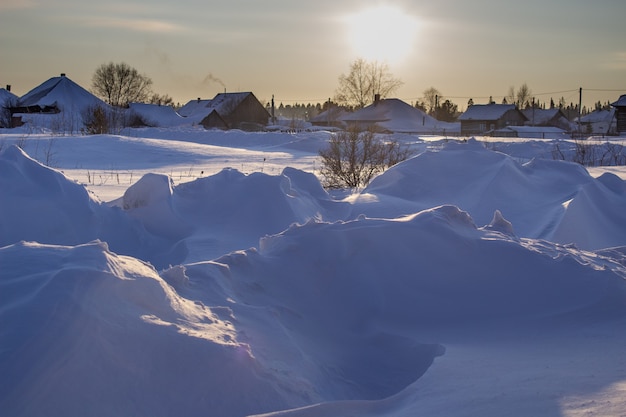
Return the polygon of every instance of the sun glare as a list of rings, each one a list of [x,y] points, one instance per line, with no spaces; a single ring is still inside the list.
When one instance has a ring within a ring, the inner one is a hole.
[[[417,19],[397,8],[389,6],[381,6],[367,9],[347,17],[350,44],[358,56],[368,60],[385,61],[391,63],[400,61],[406,58],[412,51],[413,43],[417,33],[418,23]]]

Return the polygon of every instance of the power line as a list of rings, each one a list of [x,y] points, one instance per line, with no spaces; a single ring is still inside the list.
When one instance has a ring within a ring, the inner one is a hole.
[[[445,99],[466,100],[472,99],[474,100],[489,99],[495,97],[507,97],[508,94],[497,95],[473,96],[466,96],[448,95],[442,94],[441,98]],[[276,101],[280,103],[294,103],[298,104],[319,103],[323,103],[327,102],[329,98],[304,99],[277,99]],[[572,89],[537,93],[532,92],[531,96],[542,96],[562,94],[573,94],[579,92],[579,88]],[[626,93],[626,88],[622,89],[602,89],[586,88],[582,87],[583,93],[586,92],[622,92]],[[404,101],[417,101],[425,98],[420,96],[421,97],[396,97]]]

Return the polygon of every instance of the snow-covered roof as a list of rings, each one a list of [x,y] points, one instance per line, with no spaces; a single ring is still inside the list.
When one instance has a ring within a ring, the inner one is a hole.
[[[557,127],[549,126],[509,126],[495,131],[495,137],[499,134],[504,134],[506,137],[508,132],[515,132],[516,137],[528,138],[551,139],[570,139],[571,137],[566,131]]]
[[[0,107],[11,106],[12,106],[16,104],[18,100],[17,96],[11,92],[3,88],[0,88]]]
[[[145,122],[152,126],[158,127],[177,126],[183,123],[186,120],[171,107],[172,106],[142,103],[131,103],[129,107],[131,111],[141,116]]]
[[[580,120],[583,123],[591,123],[610,122],[614,116],[615,109],[611,109],[609,110],[598,110],[581,117]]]
[[[617,107],[626,107],[626,94],[622,95],[621,95],[619,99],[615,102],[611,104],[612,106]]]
[[[238,106],[245,98],[246,98],[253,93],[249,92],[236,92],[234,93],[219,93],[211,100],[210,109],[215,110],[221,115],[226,115],[232,112],[232,110]]]
[[[322,112],[317,115],[309,120],[312,123],[324,123],[341,121],[344,117],[350,115],[344,108],[337,106],[333,106],[328,109]]]
[[[229,114],[247,97],[253,94],[250,92],[236,92],[232,93],[219,93],[212,99],[200,99],[192,100],[179,109],[178,114],[197,123],[199,123],[206,117],[214,111],[215,111],[221,116],[225,116]]]
[[[542,124],[548,122],[557,116],[561,113],[559,108],[542,109],[538,108],[529,108],[522,111],[522,112],[526,117],[529,121],[534,121],[535,124]],[[562,117],[566,117],[565,116],[561,114]]]
[[[82,109],[94,106],[107,106],[104,102],[64,75],[51,78],[33,89],[20,98],[18,105],[24,107],[38,106],[42,108],[49,106],[55,106],[61,110],[71,109]]]
[[[205,117],[208,113],[208,108],[212,100],[208,99],[202,99],[198,98],[197,100],[192,100],[187,103],[178,110],[179,114],[184,117],[192,117],[198,114],[203,114]]]
[[[201,113],[205,116],[209,114],[214,110],[221,114],[228,114],[231,110],[239,105],[247,96],[253,94],[250,92],[237,92],[235,93],[219,93],[212,99],[201,99],[191,100],[179,109],[178,113],[184,117],[189,117],[199,113]]]
[[[499,119],[507,112],[511,110],[515,110],[516,106],[512,104],[497,104],[494,103],[490,104],[475,104],[469,107],[464,113],[459,116],[458,120],[462,121],[477,120],[495,121]]]
[[[452,131],[452,124],[439,121],[423,112],[423,111],[408,104],[398,99],[392,98],[380,100],[360,110],[342,117],[342,121],[357,123],[376,123],[378,126],[393,132],[431,132],[438,129]]]

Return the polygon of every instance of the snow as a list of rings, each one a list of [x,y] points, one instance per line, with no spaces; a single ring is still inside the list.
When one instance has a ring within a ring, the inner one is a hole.
[[[341,121],[352,122],[358,124],[367,124],[374,123],[381,128],[391,132],[404,133],[446,133],[457,132],[461,129],[458,123],[448,123],[439,121],[428,115],[421,110],[410,105],[398,99],[383,99],[353,113],[347,114],[341,117]]]
[[[189,127],[129,129],[119,135],[59,136],[22,130],[0,130],[0,409],[8,416],[128,415],[317,416],[514,415],[553,416],[622,416],[626,410],[626,211],[626,170],[622,167],[586,169],[574,163],[551,160],[554,142],[519,138],[462,141],[397,133],[392,136],[412,147],[416,155],[386,171],[360,191],[330,194],[320,186],[318,150],[327,142],[330,132],[271,132],[211,131]]]
[[[621,95],[618,100],[611,104],[614,107],[622,107],[626,106],[626,94],[622,95]]]
[[[57,77],[53,77],[31,90],[19,99],[19,105],[24,107],[37,106],[43,108],[47,106],[56,106],[62,111],[70,111],[70,109],[75,109],[79,112],[83,109],[91,107],[100,106],[105,107],[106,104],[89,92],[63,74],[62,76]]]
[[[0,88],[0,108],[4,107],[8,107],[13,105],[18,102],[18,98],[16,95],[9,91],[4,88]]]
[[[515,110],[516,106],[512,104],[498,104],[493,103],[489,104],[476,104],[469,106],[465,112],[459,116],[458,120],[497,120],[508,111]]]
[[[147,125],[157,127],[166,127],[179,126],[189,122],[174,110],[172,106],[141,103],[131,103],[129,106],[131,113],[141,116]]]

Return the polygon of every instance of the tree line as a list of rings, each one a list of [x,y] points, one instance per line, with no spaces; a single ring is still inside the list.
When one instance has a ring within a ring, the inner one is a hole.
[[[323,103],[310,103],[280,104],[275,110],[275,116],[290,119],[309,120],[332,106],[342,107],[349,111],[358,110],[374,102],[376,97],[383,99],[391,97],[403,84],[402,80],[393,76],[388,65],[377,61],[370,61],[360,58],[350,63],[348,72],[338,77],[338,85],[333,98]],[[92,80],[92,92],[110,105],[123,108],[134,102],[174,106],[174,100],[168,95],[155,93],[152,89],[152,79],[125,63],[110,63],[100,65],[95,71]],[[610,103],[595,103],[593,108],[581,107],[580,112],[578,103],[567,103],[563,96],[556,103],[552,97],[547,103],[537,99],[528,85],[525,83],[517,88],[511,86],[502,100],[501,104],[515,104],[519,109],[535,108],[544,109],[558,107],[569,120],[593,111],[610,109]],[[461,113],[459,106],[434,87],[430,87],[422,92],[422,97],[410,104],[439,120],[449,122],[454,122]],[[471,97],[467,103],[468,107],[475,103]],[[489,102],[495,102],[490,97]]]

